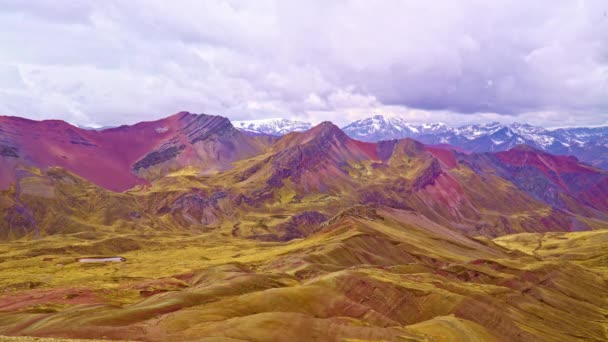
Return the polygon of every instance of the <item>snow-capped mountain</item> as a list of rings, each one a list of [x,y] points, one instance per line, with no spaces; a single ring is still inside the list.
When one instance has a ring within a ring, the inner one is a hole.
[[[275,118],[273,119],[264,119],[240,121],[231,121],[234,127],[241,130],[252,133],[259,133],[277,136],[283,135],[292,132],[298,132],[305,131],[312,128],[312,124],[306,122]]]
[[[586,128],[568,128],[553,130],[521,123],[503,124],[498,122],[468,125],[454,128],[439,123],[431,124],[412,124],[398,118],[386,118],[380,115],[356,121],[344,127],[343,131],[353,138],[365,141],[375,141],[405,138],[409,137],[427,144],[448,144],[472,152],[504,151],[523,144],[554,154],[569,155],[574,155],[580,160],[602,168],[608,169],[608,127]]]
[[[377,115],[372,117],[356,121],[342,128],[343,131],[353,138],[364,141],[375,141],[395,139],[417,136],[424,134],[439,133],[446,131],[448,127],[442,123],[422,124],[417,125],[409,123],[402,119],[398,118],[387,118],[381,115]]]
[[[559,148],[560,142],[552,135],[552,131],[543,128],[520,123],[504,124],[495,122],[491,123],[468,125],[455,128],[450,128],[439,134],[424,134],[413,137],[425,143],[436,144],[448,144],[456,146],[472,151],[477,152],[498,151],[507,150],[518,145],[525,144],[543,150],[549,150],[553,145],[557,143]]]
[[[608,127],[582,128],[567,128],[552,130],[527,124],[517,123],[505,124],[497,122],[467,125],[458,127],[449,127],[442,123],[432,123],[418,124],[410,123],[400,118],[376,115],[365,119],[355,121],[341,128],[345,133],[354,139],[373,142],[377,141],[408,138],[412,138],[427,144],[448,144],[470,152],[491,152],[508,150],[518,145],[527,145],[554,154],[575,156],[580,160],[608,170]],[[247,133],[279,136],[292,132],[305,131],[313,127],[310,123],[285,119],[260,119],[262,120],[232,121],[233,126]]]
[[[73,125],[75,126],[82,129],[86,130],[101,131],[108,129],[115,128],[118,126],[93,126],[77,125]]]

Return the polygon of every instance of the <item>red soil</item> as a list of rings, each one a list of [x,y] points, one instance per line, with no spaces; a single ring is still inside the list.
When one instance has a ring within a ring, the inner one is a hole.
[[[450,169],[458,167],[458,163],[455,156],[453,151],[451,150],[434,146],[426,146],[425,149],[444,164]]]

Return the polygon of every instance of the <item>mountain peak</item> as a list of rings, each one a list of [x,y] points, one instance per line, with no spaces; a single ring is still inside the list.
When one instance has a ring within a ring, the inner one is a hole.
[[[174,118],[172,117],[179,118],[183,118],[183,117],[196,115],[198,114],[191,113],[187,111],[180,111],[166,118]]]
[[[276,136],[281,136],[293,132],[301,132],[312,128],[312,124],[301,121],[278,118],[272,118],[268,119],[260,119],[237,121],[232,122],[233,126],[237,129],[251,133],[258,133]]]
[[[324,121],[315,126],[316,127],[320,127],[324,129],[338,129],[339,131],[339,127],[334,124],[333,122],[329,121]]]
[[[356,121],[348,125],[343,128],[344,132],[356,139],[364,141],[375,141],[396,139],[400,139],[413,136],[415,134],[425,129],[424,127],[410,124],[399,118],[388,117],[378,114],[377,115]]]
[[[306,135],[311,136],[323,137],[327,138],[328,137],[335,137],[341,140],[348,139],[348,136],[337,126],[333,123],[329,121],[324,121],[309,130],[309,131],[305,132]]]
[[[532,152],[547,153],[545,152],[532,146],[524,144],[519,144],[508,150],[509,151],[519,151]]]
[[[274,146],[276,149],[281,150],[299,145],[303,145],[313,141],[325,143],[333,139],[343,142],[351,140],[340,128],[331,122],[327,121],[324,121],[308,130],[301,132],[292,132],[285,135],[280,139],[278,144]]]

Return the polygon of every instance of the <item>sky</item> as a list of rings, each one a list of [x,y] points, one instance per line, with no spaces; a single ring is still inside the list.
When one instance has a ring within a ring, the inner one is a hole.
[[[0,115],[13,115],[36,119],[60,119],[82,126],[108,126],[153,120],[181,111],[221,115],[234,120],[280,117],[316,122],[330,120],[340,125],[376,114],[402,117],[414,123],[443,122],[453,126],[491,121],[522,122],[549,127],[608,125],[608,1],[571,0],[505,1],[501,0],[403,1],[332,0],[282,1],[175,0],[33,1],[0,0]]]

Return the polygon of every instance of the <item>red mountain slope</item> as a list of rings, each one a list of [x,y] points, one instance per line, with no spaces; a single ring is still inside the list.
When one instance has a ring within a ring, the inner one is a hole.
[[[32,166],[44,169],[53,166],[59,166],[71,171],[96,184],[114,191],[123,191],[136,185],[147,183],[146,178],[151,179],[156,178],[168,171],[188,165],[199,165],[206,169],[226,169],[232,161],[255,155],[261,151],[263,145],[252,137],[247,136],[234,129],[227,119],[219,116],[199,115],[181,112],[164,119],[98,131],[81,129],[58,120],[36,121],[13,117],[0,117],[0,157],[2,164],[0,171],[0,189],[5,189],[15,180],[16,168],[23,166]]]
[[[333,184],[342,184],[350,182],[348,172],[344,169],[352,163],[367,160],[377,160],[376,144],[366,143],[351,139],[335,125],[329,122],[324,122],[308,131],[300,133],[291,133],[283,137],[274,144],[271,149],[271,156],[267,159],[258,163],[245,172],[243,181],[256,174],[257,178],[262,177],[268,186],[275,188],[283,186],[284,182],[289,180],[299,188],[307,191],[325,191]]]
[[[501,175],[532,195],[556,206],[576,211],[576,207],[581,204],[603,212],[608,212],[608,172],[579,162],[575,157],[554,155],[525,146],[519,146],[511,150],[493,154],[496,158],[493,163]]]

